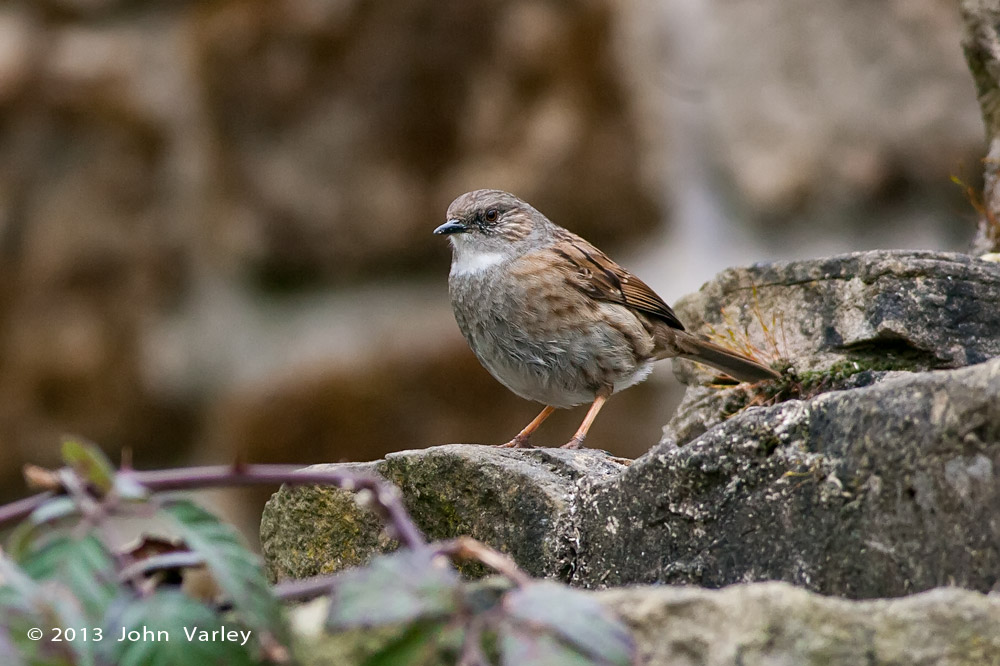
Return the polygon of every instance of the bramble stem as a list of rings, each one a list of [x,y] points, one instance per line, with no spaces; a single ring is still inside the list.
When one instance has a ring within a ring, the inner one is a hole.
[[[435,550],[454,559],[478,561],[510,579],[514,584],[520,587],[530,583],[532,578],[522,571],[512,559],[500,552],[470,537],[463,536],[438,544],[434,544]]]
[[[187,490],[208,488],[259,485],[332,485],[349,491],[368,490],[367,500],[371,507],[395,533],[400,542],[411,548],[425,545],[426,541],[404,508],[399,491],[383,480],[346,471],[319,471],[292,465],[251,465],[239,464],[145,471],[122,469],[118,474],[152,491]],[[57,493],[48,491],[0,507],[0,524],[25,517]]]

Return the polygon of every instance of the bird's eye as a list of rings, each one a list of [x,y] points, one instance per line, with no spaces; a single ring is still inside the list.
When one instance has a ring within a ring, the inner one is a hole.
[[[498,210],[491,208],[486,211],[484,217],[487,222],[496,222],[499,216]]]

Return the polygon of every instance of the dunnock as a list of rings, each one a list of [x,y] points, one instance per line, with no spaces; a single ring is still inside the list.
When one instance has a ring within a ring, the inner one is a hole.
[[[669,306],[651,289],[587,241],[550,221],[546,216],[512,194],[497,190],[478,190],[461,195],[448,208],[447,221],[433,232],[449,235],[453,251],[449,288],[455,319],[475,355],[492,376],[518,396],[545,404],[543,411],[505,446],[526,447],[529,436],[556,409],[592,403],[583,423],[564,448],[580,448],[600,408],[611,395],[646,379],[654,361],[678,356],[710,365],[741,381],[752,382],[779,377],[776,372],[740,354],[689,334]]]

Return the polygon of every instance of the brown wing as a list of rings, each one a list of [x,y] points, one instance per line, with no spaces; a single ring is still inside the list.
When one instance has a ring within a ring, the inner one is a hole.
[[[569,263],[574,270],[571,283],[595,299],[628,306],[664,322],[673,328],[684,330],[683,325],[669,306],[645,283],[624,269],[584,239],[567,232],[567,236],[549,249]]]

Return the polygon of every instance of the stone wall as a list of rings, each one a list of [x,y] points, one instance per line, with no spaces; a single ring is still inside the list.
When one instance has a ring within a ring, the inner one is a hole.
[[[510,395],[478,369],[451,322],[444,291],[448,249],[429,233],[454,195],[487,184],[514,190],[560,222],[623,257],[641,249],[644,278],[669,297],[708,278],[735,246],[742,262],[793,250],[798,238],[815,239],[825,227],[851,243],[841,229],[863,209],[866,229],[903,219],[902,246],[926,236],[925,220],[935,219],[937,240],[964,236],[962,194],[947,178],[964,159],[973,171],[983,135],[958,44],[958,16],[947,3],[931,0],[857,8],[847,1],[824,5],[821,16],[780,2],[640,3],[475,0],[444,8],[440,3],[312,0],[216,0],[208,2],[131,2],[111,0],[13,0],[0,7],[0,463],[4,493],[20,494],[17,470],[23,462],[53,463],[61,434],[78,433],[116,452],[130,446],[140,466],[232,459],[302,461],[374,459],[389,451],[456,440],[505,441],[537,410]],[[594,428],[595,443],[634,456],[654,443],[679,391],[666,369],[649,383],[615,399]],[[564,441],[581,416],[563,414],[540,434],[543,443]],[[759,248],[737,241],[743,221],[776,237]],[[725,213],[714,236],[704,201]],[[692,269],[670,259],[667,250],[697,260]],[[691,231],[667,245],[667,229]]]

